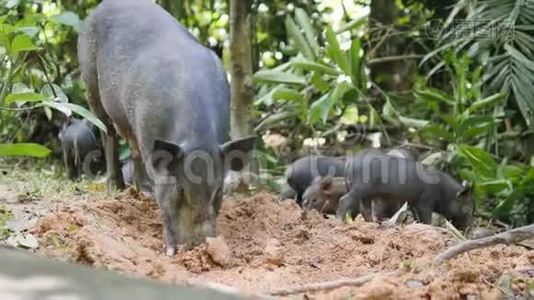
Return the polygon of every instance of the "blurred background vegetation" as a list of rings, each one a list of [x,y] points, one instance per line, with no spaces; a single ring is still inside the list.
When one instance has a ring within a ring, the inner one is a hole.
[[[387,148],[402,146],[417,150],[425,163],[436,165],[474,185],[479,216],[518,225],[534,222],[534,102],[534,0],[394,0],[295,0],[242,0],[251,32],[250,37],[239,37],[251,45],[251,67],[253,76],[250,129],[263,137],[260,160],[265,174],[278,175],[293,158],[310,152],[338,155],[371,146]],[[83,18],[100,2],[91,0],[1,0],[0,8],[0,156],[28,156],[41,157],[30,162],[39,166],[60,166],[60,149],[57,138],[58,131],[68,116],[75,115],[88,118],[98,126],[103,127],[87,110],[76,55],[76,40]],[[231,8],[235,0],[156,0],[159,4],[186,26],[202,43],[216,52],[230,71],[237,58],[231,54]]]

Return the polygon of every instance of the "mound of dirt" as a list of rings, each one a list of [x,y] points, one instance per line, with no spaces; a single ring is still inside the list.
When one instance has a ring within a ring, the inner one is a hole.
[[[386,229],[359,219],[350,224],[343,224],[335,219],[326,219],[317,213],[310,213],[303,219],[299,207],[292,201],[279,202],[274,196],[264,193],[248,198],[226,198],[217,223],[219,236],[189,251],[178,251],[177,255],[171,258],[164,255],[159,212],[156,204],[148,199],[139,199],[126,191],[113,199],[98,194],[78,199],[66,199],[40,221],[33,231],[40,239],[40,253],[62,259],[106,268],[141,277],[149,277],[175,283],[187,283],[192,279],[213,281],[257,293],[268,294],[272,291],[305,284],[357,277],[375,272],[401,271],[395,276],[379,276],[360,287],[345,287],[329,291],[309,292],[306,297],[335,299],[351,297],[366,299],[463,298],[471,296],[500,297],[504,290],[526,297],[532,287],[534,272],[534,252],[518,246],[495,246],[461,255],[450,262],[438,267],[432,266],[431,262],[435,255],[454,242],[447,233],[441,229],[421,224],[409,224]]]

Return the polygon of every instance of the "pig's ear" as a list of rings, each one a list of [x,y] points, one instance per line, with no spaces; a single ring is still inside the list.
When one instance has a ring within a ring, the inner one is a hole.
[[[333,177],[331,176],[326,176],[321,180],[320,185],[321,190],[327,192],[331,190],[333,185]]]
[[[458,191],[457,196],[458,197],[469,194],[471,191],[471,186],[468,181],[463,180],[461,186],[463,187]]]
[[[221,151],[223,155],[225,163],[225,166],[229,166],[230,169],[234,171],[240,171],[247,165],[251,158],[254,146],[257,136],[248,136],[232,141],[230,141],[220,146]]]
[[[177,163],[184,155],[182,147],[174,143],[160,140],[156,140],[154,143],[152,162],[155,169],[159,170],[163,167],[170,171],[174,169],[177,165]]]
[[[87,119],[83,119],[82,121],[85,125],[91,129],[93,129],[94,128],[94,124]]]

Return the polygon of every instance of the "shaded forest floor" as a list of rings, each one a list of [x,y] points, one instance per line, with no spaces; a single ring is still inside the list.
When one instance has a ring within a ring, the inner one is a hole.
[[[311,292],[288,296],[293,299],[500,299],[505,298],[530,299],[534,292],[534,251],[521,246],[498,245],[460,255],[451,261],[440,266],[432,266],[432,258],[456,241],[445,229],[414,223],[385,229],[357,218],[352,224],[343,224],[335,219],[327,219],[315,212],[302,219],[299,207],[291,201],[278,201],[275,196],[264,192],[248,197],[240,196],[226,197],[218,221],[219,237],[188,251],[181,251],[173,258],[163,255],[160,217],[157,206],[152,200],[140,197],[131,190],[108,196],[103,192],[104,183],[90,182],[72,183],[44,178],[44,175],[17,173],[7,176],[5,172],[0,179],[0,239],[25,246],[40,254],[63,260],[117,271],[124,274],[182,284],[196,280],[217,282],[250,292],[267,295],[278,290],[308,284],[357,277],[376,272],[399,271],[394,275],[382,275],[359,287],[344,287],[327,291]]]

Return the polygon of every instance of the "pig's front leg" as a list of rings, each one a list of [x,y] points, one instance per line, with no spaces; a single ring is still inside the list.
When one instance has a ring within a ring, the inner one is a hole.
[[[176,254],[177,238],[178,210],[179,196],[180,198],[179,191],[176,184],[156,184],[156,199],[161,213],[163,224],[163,230],[165,250],[168,256],[172,256]]]

